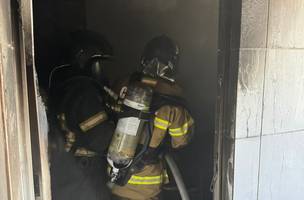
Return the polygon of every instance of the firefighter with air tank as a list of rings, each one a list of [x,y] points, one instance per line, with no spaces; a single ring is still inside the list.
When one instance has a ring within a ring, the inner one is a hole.
[[[108,172],[110,176],[111,182],[110,186],[115,199],[136,200],[152,200],[161,199],[161,191],[162,185],[169,181],[164,161],[164,155],[168,150],[181,148],[188,144],[193,134],[194,121],[186,107],[181,88],[179,87],[174,78],[179,54],[179,48],[171,39],[163,35],[154,38],[147,43],[142,56],[141,63],[143,70],[134,74],[125,80],[121,81],[116,88],[116,90],[120,97],[116,128],[110,145],[108,149],[107,159],[109,164]]]

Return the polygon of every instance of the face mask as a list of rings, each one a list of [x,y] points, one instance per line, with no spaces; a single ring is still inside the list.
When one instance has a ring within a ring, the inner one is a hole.
[[[172,63],[169,61],[167,65],[164,64],[157,59],[159,58],[154,58],[148,63],[142,65],[144,66],[143,73],[150,76],[154,78],[159,77],[170,81],[173,82],[175,81],[173,77],[169,75],[172,73],[174,67]]]

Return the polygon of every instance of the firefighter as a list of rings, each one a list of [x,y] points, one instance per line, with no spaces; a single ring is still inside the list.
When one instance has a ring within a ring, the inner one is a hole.
[[[161,191],[162,185],[168,182],[168,177],[163,160],[163,154],[170,149],[179,149],[188,144],[193,134],[194,121],[185,106],[182,90],[175,81],[174,77],[178,60],[179,50],[177,46],[171,39],[164,35],[161,35],[154,38],[147,44],[142,55],[141,64],[143,68],[142,72],[133,74],[131,77],[119,84],[117,91],[119,91],[120,97],[123,98],[128,90],[128,86],[135,82],[139,82],[145,84],[153,89],[153,94],[151,106],[152,120],[153,126],[151,132],[151,138],[147,149],[136,164],[130,166],[125,176],[126,180],[124,184],[119,183],[113,184],[112,188],[113,199],[138,200],[154,200],[161,199]],[[142,137],[146,137],[145,133]]]
[[[51,145],[51,161],[52,195],[54,200],[106,200],[110,199],[110,192],[106,186],[106,167],[105,152],[109,144],[114,128],[114,124],[111,119],[106,103],[108,95],[105,89],[108,83],[104,74],[104,66],[105,60],[112,56],[112,51],[111,47],[105,40],[92,37],[92,34],[85,32],[78,32],[73,35],[76,39],[77,45],[73,48],[70,63],[57,67],[53,70],[49,80],[50,88],[51,137],[53,141]]]

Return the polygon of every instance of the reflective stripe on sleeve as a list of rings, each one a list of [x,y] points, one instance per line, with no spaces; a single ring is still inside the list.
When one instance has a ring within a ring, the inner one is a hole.
[[[168,170],[163,170],[161,174],[160,175],[150,176],[140,176],[132,175],[128,182],[128,184],[139,185],[159,185],[165,183],[165,184],[169,182],[169,177],[167,171]]]
[[[79,124],[80,129],[85,133],[91,129],[95,127],[108,119],[108,116],[106,112],[105,111],[101,111],[87,119],[87,120],[84,121]]]
[[[157,185],[162,183],[163,181],[163,177],[162,175],[154,176],[143,176],[145,177],[137,176],[133,175],[128,182],[128,184],[139,185]]]
[[[170,123],[169,121],[156,117],[155,117],[154,121],[154,125],[155,127],[160,129],[163,130],[167,130],[168,126],[169,128]]]
[[[189,125],[188,121],[187,123],[185,123],[182,127],[176,128],[170,128],[169,130],[169,134],[173,137],[177,137],[185,135],[188,133]]]

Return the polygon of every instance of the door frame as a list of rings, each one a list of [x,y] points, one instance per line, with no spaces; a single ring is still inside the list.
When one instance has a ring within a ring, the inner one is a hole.
[[[213,200],[233,200],[234,176],[235,141],[235,127],[236,115],[237,93],[239,62],[239,55],[241,27],[242,0],[219,0],[219,18],[218,51],[218,63],[217,90],[215,126],[214,164],[213,195]]]
[[[0,63],[0,101],[2,110],[0,118],[0,124],[3,124],[4,136],[5,150],[6,179],[4,184],[7,185],[7,198],[11,200],[30,200],[34,199],[39,200],[51,200],[50,178],[47,149],[48,141],[48,129],[47,124],[46,111],[40,95],[35,67],[34,54],[33,11],[32,4],[32,0],[4,0],[2,4],[9,8],[5,17],[4,32],[11,35],[11,47],[14,53],[14,58],[7,58],[13,60],[10,66]],[[13,70],[9,75],[9,79],[5,77],[8,67]],[[10,146],[10,142],[15,142],[15,148]],[[14,122],[10,117],[15,115],[17,116]],[[8,102],[11,96],[16,100]],[[2,48],[3,52],[10,51],[5,48]],[[7,89],[13,93],[6,94]],[[11,108],[16,108],[15,114]],[[16,129],[10,128],[16,126]],[[22,174],[18,177],[18,173]]]

